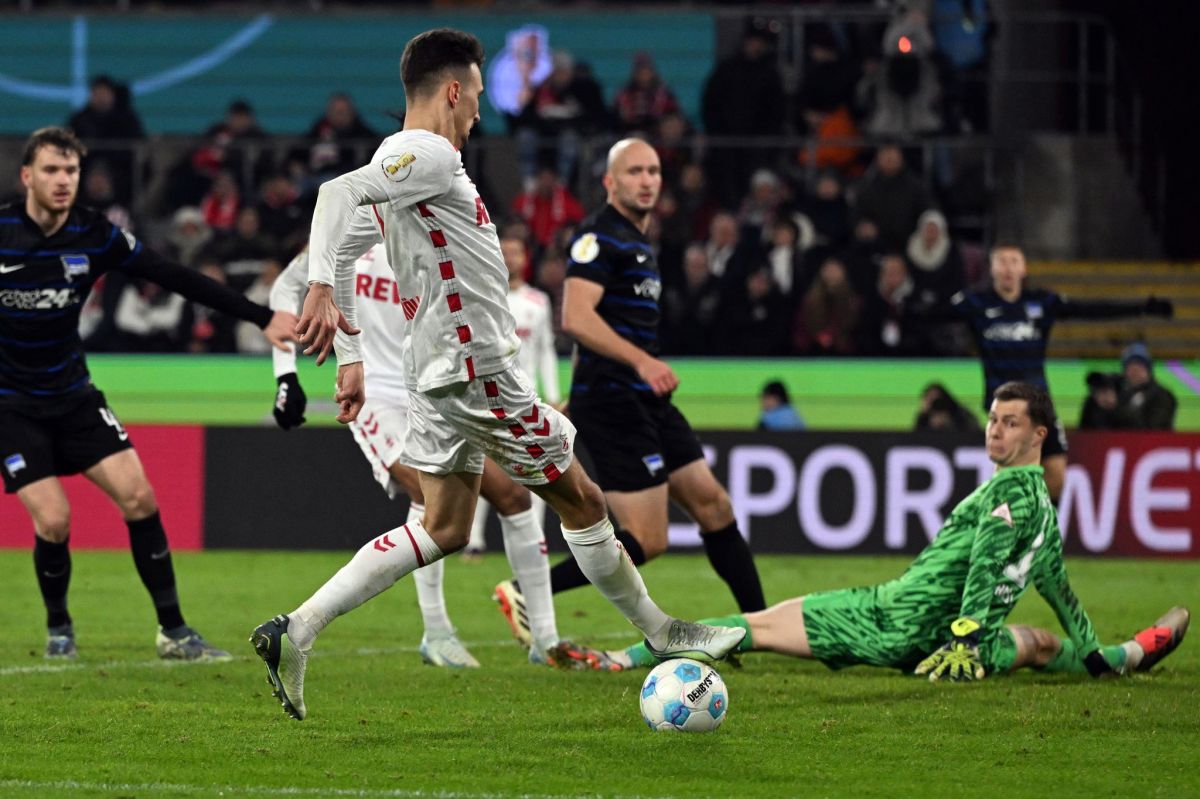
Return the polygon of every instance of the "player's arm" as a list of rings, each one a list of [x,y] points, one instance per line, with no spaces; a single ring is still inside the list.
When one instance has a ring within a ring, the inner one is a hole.
[[[547,301],[542,307],[541,322],[534,327],[532,340],[536,350],[536,363],[541,382],[543,398],[550,404],[557,407],[562,400],[558,374],[558,359],[554,344],[554,335],[551,308],[547,297]]]
[[[114,268],[131,276],[148,280],[186,298],[238,319],[252,323],[261,328],[269,341],[278,349],[286,349],[294,339],[295,313],[288,311],[275,311],[251,301],[242,294],[203,275],[197,271],[183,266],[144,246],[131,235],[127,233],[115,237],[124,241],[114,244],[112,256],[118,259]]]
[[[678,386],[679,380],[669,365],[648,353],[617,334],[596,310],[605,293],[604,286],[582,277],[568,277],[564,283],[563,330],[585,347],[602,356],[630,366],[659,395],[668,394]]]
[[[305,421],[306,397],[297,377],[295,348],[290,342],[286,350],[273,349],[272,354],[273,366],[277,387],[272,413],[278,425],[285,430],[300,426]],[[273,310],[286,310],[293,311],[299,308],[307,289],[308,253],[306,248],[291,261],[276,279],[270,290],[269,307]]]
[[[1173,304],[1170,300],[1151,296],[1145,299],[1132,301],[1096,300],[1081,301],[1060,297],[1058,307],[1058,317],[1062,319],[1074,318],[1079,319],[1102,319],[1132,317],[1144,315],[1171,318],[1173,314]]]
[[[1111,672],[1111,668],[1100,652],[1100,645],[1091,621],[1069,583],[1062,552],[1061,537],[1052,534],[1035,555],[1032,571],[1033,582],[1037,591],[1052,608],[1062,627],[1075,646],[1077,652],[1084,653],[1084,662],[1091,676],[1099,676]]]
[[[339,364],[361,360],[360,348],[348,338],[359,332],[343,311],[354,297],[354,260],[340,259],[349,237],[350,223],[362,206],[391,203],[403,207],[440,196],[448,191],[453,177],[461,164],[458,154],[444,138],[440,143],[414,142],[411,151],[392,150],[386,141],[369,164],[322,184],[314,211],[310,235],[309,291],[297,329],[306,354],[316,354],[317,365],[322,364],[336,343]],[[340,329],[345,335],[335,342],[335,335]]]
[[[947,643],[921,662],[916,669],[916,674],[928,674],[931,682],[945,678],[953,681],[979,679],[986,677],[978,647],[985,630],[983,624],[987,620],[997,585],[1003,576],[1003,569],[1014,550],[1018,526],[1029,522],[1028,503],[1000,501],[992,512],[979,520],[973,545],[958,618],[949,626]]]

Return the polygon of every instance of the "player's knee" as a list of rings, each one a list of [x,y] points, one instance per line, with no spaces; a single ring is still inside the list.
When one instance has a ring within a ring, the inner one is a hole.
[[[489,500],[500,516],[509,516],[527,511],[532,507],[530,493],[526,488],[512,481],[507,481],[505,487],[493,495]]]
[[[148,481],[141,480],[120,495],[117,502],[125,519],[140,519],[148,517],[157,511],[156,498],[152,487]]]
[[[714,490],[705,493],[694,506],[697,522],[704,531],[714,531],[724,528],[733,521],[733,510],[731,501],[727,492],[718,485]]]
[[[1035,660],[1038,665],[1045,665],[1051,662],[1060,651],[1062,644],[1060,639],[1048,630],[1034,629],[1035,651]]]
[[[656,536],[644,541],[636,536],[633,537],[638,538],[638,543],[642,546],[643,552],[647,561],[651,560],[663,554],[667,548],[667,541],[665,537],[658,537]]]
[[[63,543],[68,539],[70,530],[70,511],[68,506],[60,509],[52,509],[39,513],[35,519],[36,534],[41,538],[52,543]]]

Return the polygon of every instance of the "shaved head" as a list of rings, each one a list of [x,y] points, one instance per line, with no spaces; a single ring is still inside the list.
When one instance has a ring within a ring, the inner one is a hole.
[[[604,184],[607,191],[609,203],[645,233],[650,215],[657,203],[662,181],[660,161],[657,152],[648,143],[639,139],[628,138],[617,142],[609,150]]]

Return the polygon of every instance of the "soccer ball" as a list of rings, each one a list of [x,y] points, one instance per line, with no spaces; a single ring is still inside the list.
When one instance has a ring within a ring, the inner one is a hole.
[[[725,719],[728,703],[728,691],[721,677],[712,666],[689,659],[673,659],[661,663],[650,672],[643,684],[640,696],[641,713],[648,726],[653,730],[696,732],[716,730]]]

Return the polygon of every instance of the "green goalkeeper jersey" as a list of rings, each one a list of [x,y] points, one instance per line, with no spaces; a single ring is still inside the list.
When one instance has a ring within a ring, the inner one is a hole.
[[[875,588],[880,608],[917,635],[944,640],[950,636],[949,624],[964,615],[982,623],[985,637],[997,633],[1030,581],[1055,612],[1061,624],[1080,652],[1089,652],[1099,647],[1093,627],[1068,582],[1055,509],[1050,500],[1040,465],[1004,468],[956,506],[937,536],[900,577]]]

